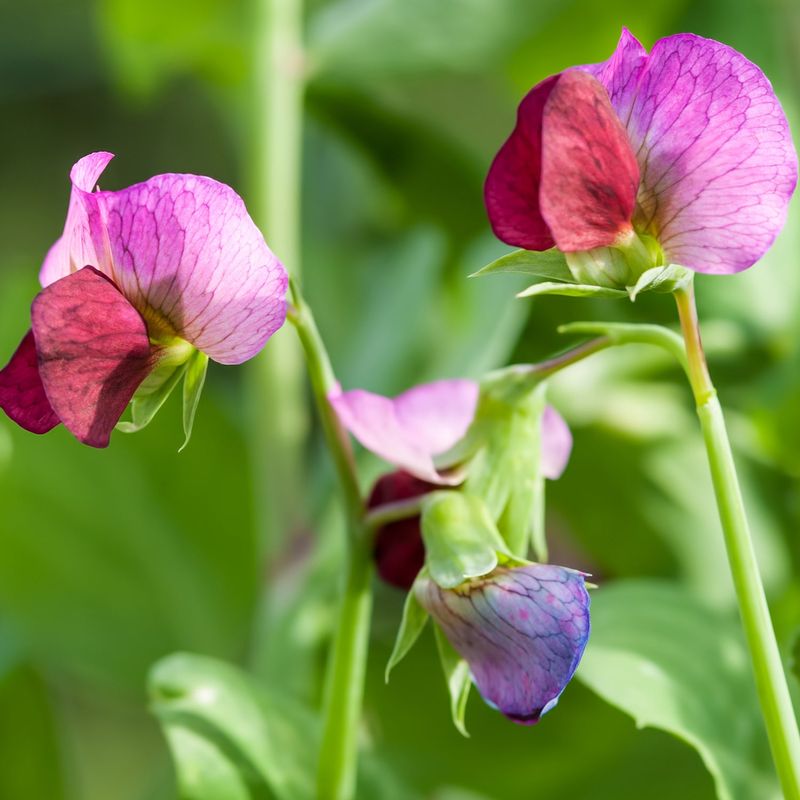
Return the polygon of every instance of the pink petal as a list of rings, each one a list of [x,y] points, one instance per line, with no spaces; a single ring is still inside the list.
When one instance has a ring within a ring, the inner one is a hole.
[[[40,283],[45,286],[85,266],[92,266],[111,276],[111,270],[106,251],[102,220],[93,191],[100,176],[114,155],[107,152],[96,152],[83,157],[73,167],[70,174],[72,186],[66,222],[63,234],[50,249],[40,271]]]
[[[60,420],[53,410],[45,392],[39,372],[35,340],[32,331],[28,330],[10,361],[0,373],[0,406],[10,418],[24,429],[37,434],[44,434],[59,424]]]
[[[463,437],[472,421],[477,403],[479,389],[476,382],[465,380],[444,380],[418,386],[392,399],[362,390],[357,390],[331,395],[329,399],[343,424],[363,446],[394,465],[411,473],[422,480],[440,484],[449,482],[439,474],[434,466],[433,457],[447,451]]]
[[[32,308],[32,326],[39,358],[39,373],[52,409],[69,430],[81,441],[95,447],[107,447],[112,429],[122,414],[136,389],[151,369],[153,360],[145,323],[139,314],[108,279],[94,268],[84,268],[47,286],[35,298]]]
[[[247,213],[242,199],[229,187],[204,176],[164,174],[117,192],[101,192],[98,196],[106,217],[115,281],[123,293],[151,323],[183,338],[221,364],[237,364],[254,356],[285,320],[287,275]]]
[[[637,153],[642,177],[636,223],[658,236],[668,261],[707,273],[732,273],[748,268],[764,254],[785,222],[787,206],[797,181],[797,158],[783,110],[762,70],[727,45],[690,34],[671,36],[657,42],[648,58],[643,62],[632,37],[624,33],[616,54],[607,64],[589,67],[610,90],[612,102],[626,125],[633,148]],[[629,88],[636,82],[635,95]]]
[[[542,423],[541,466],[543,475],[552,481],[560,478],[566,468],[571,453],[573,440],[569,427],[563,418],[553,407],[548,405],[543,412]]]
[[[542,214],[559,249],[566,252],[587,250],[610,245],[630,230],[639,179],[639,170],[625,131],[610,102],[605,88],[586,71],[573,70],[562,74],[552,90],[544,108],[542,131],[540,204]]]
[[[484,197],[489,218],[495,235],[508,244],[530,250],[545,250],[554,247],[553,236],[541,212],[539,191],[542,165],[542,121],[545,104],[560,76],[554,75],[541,82],[528,93],[519,106],[516,126],[494,159],[485,182]]]

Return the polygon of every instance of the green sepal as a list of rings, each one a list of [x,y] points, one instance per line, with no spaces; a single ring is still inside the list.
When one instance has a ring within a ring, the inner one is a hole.
[[[391,670],[403,659],[413,646],[419,637],[427,622],[429,615],[420,603],[412,586],[407,595],[405,600],[401,622],[393,648],[385,669],[385,681],[388,685]]]
[[[450,696],[450,705],[452,721],[459,733],[465,737],[470,738],[465,725],[465,717],[466,707],[472,683],[469,667],[466,661],[457,653],[438,626],[434,626],[435,636],[440,661]]]
[[[469,277],[477,277],[489,274],[500,273],[509,273],[533,275],[554,281],[571,283],[575,282],[567,264],[564,254],[556,248],[542,251],[517,250],[501,257],[483,267]]]
[[[483,446],[473,458],[465,485],[465,491],[483,500],[511,554],[524,559],[527,555],[530,543],[536,528],[535,548],[537,556],[544,560],[546,553],[542,520],[544,510],[538,506],[544,502],[541,469],[541,421],[545,406],[546,385],[537,377],[504,371],[494,377],[483,392],[476,417],[482,420],[486,434]]]
[[[626,292],[622,290],[603,286],[585,284],[563,283],[545,281],[540,283],[536,283],[515,295],[519,298],[524,298],[545,295],[551,295],[575,297],[610,297],[617,298],[626,296]]]
[[[188,444],[191,437],[195,416],[206,377],[209,357],[201,351],[195,351],[186,366],[183,390],[183,427],[185,439],[178,452],[182,451]]]
[[[630,300],[635,301],[638,295],[644,292],[670,293],[684,287],[690,283],[694,274],[686,268],[676,265],[654,267],[647,270],[642,274],[634,285],[626,287]]]
[[[162,375],[158,375],[158,369],[149,376],[134,396],[130,404],[131,414],[131,421],[121,421],[116,424],[116,429],[124,433],[134,433],[140,431],[150,423],[175,388],[186,371],[186,363],[176,366],[170,366]]]
[[[505,552],[507,548],[482,499],[460,491],[437,491],[428,495],[424,501],[421,522],[422,535],[425,545],[427,567],[433,580],[440,586],[447,589],[456,587],[468,579],[484,575],[492,571],[498,564],[498,551]]]

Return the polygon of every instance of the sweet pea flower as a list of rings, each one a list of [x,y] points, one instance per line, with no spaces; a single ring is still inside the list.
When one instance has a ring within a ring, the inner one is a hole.
[[[433,617],[457,652],[467,661],[474,682],[484,700],[518,724],[533,724],[554,707],[578,665],[588,640],[590,628],[589,607],[590,601],[582,573],[558,566],[531,564],[512,568],[498,567],[489,575],[471,580],[454,589],[445,589],[424,574],[413,586],[418,601]]]
[[[76,162],[70,174],[72,187],[64,233],[48,252],[40,273],[41,290],[32,303],[31,327],[7,366],[0,373],[0,406],[21,428],[43,434],[62,422],[83,444],[106,447],[112,430],[139,386],[159,367],[185,363],[196,349],[221,364],[238,364],[256,355],[285,319],[286,272],[250,218],[240,197],[229,187],[207,177],[184,174],[163,174],[119,191],[95,191],[96,183],[113,154],[97,151]]]
[[[503,242],[537,252],[555,247],[564,253],[575,280],[617,287],[633,282],[646,269],[670,263],[708,274],[736,273],[751,266],[767,251],[786,220],[787,206],[797,181],[797,158],[784,113],[763,71],[738,52],[721,43],[690,34],[672,35],[657,42],[649,54],[626,28],[613,55],[605,62],[571,68],[545,79],[529,92],[519,106],[516,126],[494,160],[485,183],[485,202],[494,232]]]
[[[425,552],[421,534],[419,514],[385,524],[375,532],[374,556],[379,575],[385,582],[402,589],[409,590],[425,561]],[[547,406],[542,417],[541,469],[545,478],[552,480],[558,479],[566,467],[572,447],[572,436],[566,423],[554,408]],[[435,482],[424,479],[403,468],[383,475],[375,483],[367,501],[368,509],[422,496],[441,487],[442,478]],[[423,385],[412,390],[417,398],[428,394],[431,406],[425,406],[424,418],[430,422],[440,416],[444,422],[450,408],[463,409],[469,404],[457,401],[458,395],[473,394],[468,381],[443,381],[436,384]],[[363,443],[381,444],[380,454],[399,466],[406,447],[393,446],[384,439],[378,439],[377,434],[389,428],[371,428],[356,424],[356,416],[346,416],[352,408],[343,394],[336,398],[338,408],[346,409],[343,417],[364,436]],[[451,430],[445,451],[450,449],[464,435],[474,412],[474,402],[468,420],[462,419]],[[369,401],[364,400],[365,393],[359,390],[358,401],[362,410]],[[415,440],[422,450],[428,450],[424,436]],[[404,408],[403,394],[394,399]],[[376,404],[387,399],[372,394]],[[363,419],[373,420],[374,416],[368,413]],[[413,425],[414,416],[405,418]],[[439,447],[442,443],[438,441],[432,447]]]

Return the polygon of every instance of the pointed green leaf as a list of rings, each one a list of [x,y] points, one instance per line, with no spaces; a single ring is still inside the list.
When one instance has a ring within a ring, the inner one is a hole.
[[[457,491],[440,491],[429,494],[424,503],[422,517],[422,533],[426,551],[426,564],[434,581],[444,588],[454,588],[469,578],[481,576],[492,571],[498,564],[498,551],[503,552],[506,547],[484,504],[479,498]]]
[[[187,364],[183,388],[183,426],[185,439],[178,452],[182,451],[188,444],[191,437],[195,416],[204,384],[208,365],[208,355],[197,350]]]
[[[579,679],[607,701],[633,717],[639,727],[652,726],[674,734],[696,749],[715,781],[719,800],[778,800],[781,796],[773,769],[744,638],[737,618],[710,608],[680,586],[654,581],[623,581],[601,589],[592,596],[592,635],[578,674]]]
[[[626,291],[596,285],[574,284],[551,282],[543,282],[534,284],[516,295],[520,298],[532,297],[542,295],[552,295],[576,297],[627,297]]]
[[[403,659],[417,640],[428,619],[429,615],[419,602],[412,586],[406,597],[401,622],[392,652],[386,666],[385,673],[385,682],[389,682],[391,670]]]
[[[470,737],[465,725],[465,713],[472,682],[467,662],[457,653],[438,626],[434,626],[437,649],[450,696],[450,704],[452,720],[455,727],[464,737]]]
[[[117,423],[116,429],[124,433],[134,433],[140,431],[150,423],[179,382],[187,369],[185,363],[171,369],[164,379],[152,390],[141,393],[138,390],[131,403],[131,421],[121,421]]]
[[[489,274],[502,273],[528,274],[560,282],[574,283],[574,279],[570,271],[563,253],[555,248],[543,251],[518,250],[503,256],[488,264],[469,277],[477,277]]]
[[[669,292],[674,291],[692,280],[692,273],[684,267],[673,265],[655,267],[647,270],[640,276],[635,285],[626,287],[630,300],[635,301],[638,295],[646,291]]]

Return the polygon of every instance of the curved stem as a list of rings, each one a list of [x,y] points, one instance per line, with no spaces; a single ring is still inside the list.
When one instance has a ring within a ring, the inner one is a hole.
[[[362,706],[372,603],[372,565],[369,534],[364,519],[364,507],[349,439],[328,399],[329,394],[339,388],[328,356],[310,310],[293,287],[295,305],[288,315],[297,331],[306,359],[308,371],[326,442],[335,465],[344,502],[348,533],[346,579],[331,656],[327,668],[324,707],[324,726],[318,765],[317,797],[323,800],[350,800],[355,794],[359,724]]]
[[[365,527],[371,536],[380,528],[391,523],[417,516],[421,513],[423,502],[426,496],[423,495],[407,499],[387,503],[376,506],[369,510],[364,518]]]
[[[800,736],[756,558],[723,414],[708,369],[701,341],[692,284],[675,293],[687,353],[689,378],[696,402],[732,575],[755,678],[756,685],[773,757],[786,800],[798,800],[800,796]]]

